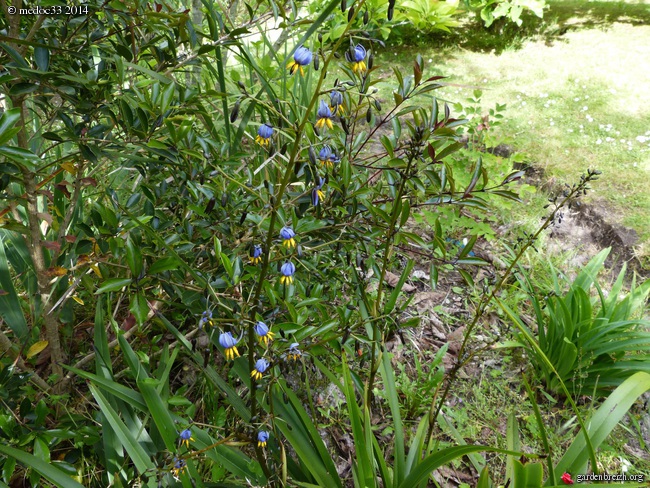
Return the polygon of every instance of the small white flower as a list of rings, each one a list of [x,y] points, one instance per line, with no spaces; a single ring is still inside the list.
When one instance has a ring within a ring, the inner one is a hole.
[[[574,97],[574,102],[576,102],[580,101],[580,97],[576,97],[575,99]]]
[[[589,110],[588,109],[588,106],[583,106],[582,110],[585,111]]]
[[[601,140],[600,138],[596,140],[596,144],[598,145],[602,144],[603,140],[602,142],[602,138]]]

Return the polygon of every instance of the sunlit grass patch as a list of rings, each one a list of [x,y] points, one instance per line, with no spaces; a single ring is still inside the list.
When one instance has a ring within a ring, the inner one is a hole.
[[[633,228],[640,236],[638,252],[647,254],[650,230],[647,217],[650,213],[650,125],[650,92],[647,88],[650,77],[650,59],[641,53],[650,40],[650,27],[627,24],[612,24],[600,29],[586,29],[568,32],[561,41],[548,46],[543,42],[527,42],[521,49],[506,51],[499,55],[456,49],[441,51],[435,46],[407,50],[419,51],[429,61],[427,73],[448,76],[444,81],[453,84],[440,92],[440,97],[455,100],[469,96],[477,87],[483,91],[482,103],[485,112],[497,103],[507,103],[505,116],[497,136],[511,144],[537,167],[544,170],[546,178],[561,184],[574,182],[586,168],[597,168],[604,174],[586,201],[606,205],[615,222]],[[383,55],[395,64],[409,57],[402,55],[396,56],[392,51]],[[553,2],[550,14],[560,5],[565,2]],[[615,2],[611,6],[620,10]],[[406,64],[404,70],[412,69]]]

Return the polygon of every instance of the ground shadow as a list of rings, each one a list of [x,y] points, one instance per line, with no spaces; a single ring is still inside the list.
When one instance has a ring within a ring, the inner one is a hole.
[[[566,32],[584,29],[605,28],[614,23],[625,23],[636,26],[641,25],[650,25],[650,4],[634,4],[622,2],[600,1],[568,0],[564,1],[549,1],[542,20],[531,13],[523,13],[522,18],[522,25],[518,26],[512,22],[500,19],[487,29],[478,17],[468,18],[463,25],[449,33],[437,32],[425,35],[416,33],[402,32],[402,44],[437,46],[443,48],[461,48],[476,52],[494,52],[498,54],[505,50],[520,49],[528,39],[542,40],[549,44],[561,40]]]

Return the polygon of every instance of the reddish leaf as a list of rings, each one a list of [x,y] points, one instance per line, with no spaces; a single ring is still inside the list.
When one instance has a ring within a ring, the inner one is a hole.
[[[122,330],[127,331],[131,329],[136,323],[136,319],[135,317],[131,312],[127,317],[122,323]]]
[[[65,194],[67,198],[70,198],[71,195],[68,189],[67,188],[67,183],[63,182],[65,183],[59,183],[54,186],[60,191]]]
[[[434,162],[435,162],[435,148],[429,143],[427,148],[428,152],[429,155]]]
[[[71,235],[67,235],[66,234],[65,239],[68,243],[72,243],[76,242],[77,238],[76,236]]]
[[[90,177],[87,177],[83,178],[79,181],[85,186],[91,186],[95,187],[97,186],[97,182],[94,178]]]
[[[60,249],[60,244],[59,242],[51,241],[42,241],[42,246],[48,249],[53,250],[58,252]]]

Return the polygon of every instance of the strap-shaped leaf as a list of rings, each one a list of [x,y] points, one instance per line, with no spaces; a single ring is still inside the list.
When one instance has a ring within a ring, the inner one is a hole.
[[[0,444],[0,453],[13,458],[36,471],[55,485],[60,488],[83,488],[83,486],[54,466],[31,454],[18,449]]]

